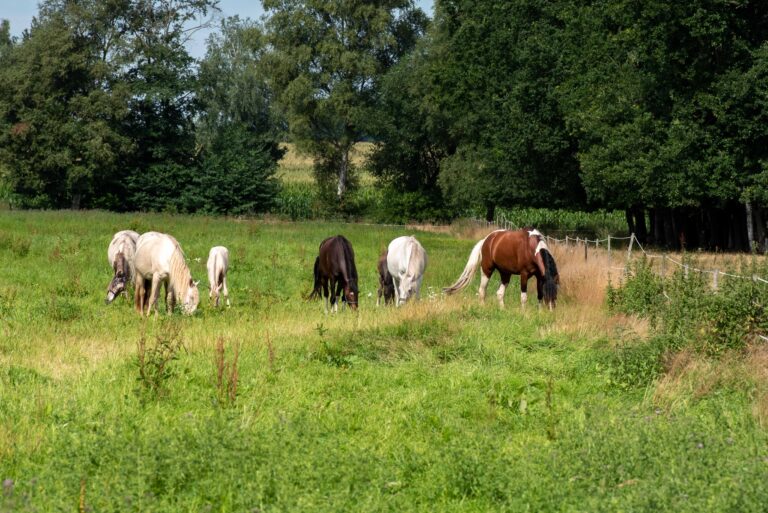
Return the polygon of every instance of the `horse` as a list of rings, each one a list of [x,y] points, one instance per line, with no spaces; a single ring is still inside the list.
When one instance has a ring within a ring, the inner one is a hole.
[[[322,294],[326,299],[326,312],[328,308],[328,300],[334,312],[338,310],[337,296],[343,292],[342,300],[346,302],[349,307],[355,311],[358,307],[358,275],[356,269],[353,250],[349,241],[340,235],[325,239],[320,245],[319,254],[314,263],[314,289],[308,298],[312,299],[319,298]]]
[[[166,307],[169,313],[173,311],[176,301],[180,299],[182,304],[182,309],[185,314],[192,314],[197,307],[199,300],[198,282],[193,280],[189,269],[185,261],[183,251],[177,240],[169,235],[156,232],[148,232],[139,236],[134,260],[135,276],[134,280],[135,290],[135,309],[143,316],[145,307],[147,317],[154,307],[155,312],[161,283],[165,286],[166,296]],[[148,298],[146,294],[146,289],[151,282],[151,288]]]
[[[380,304],[381,299],[383,296],[385,305],[394,302],[395,292],[394,282],[392,276],[389,272],[387,265],[387,257],[388,251],[386,248],[380,256],[377,265],[377,269],[379,276],[379,288],[377,292],[377,308]]]
[[[427,264],[427,256],[423,247],[414,236],[403,236],[395,239],[388,245],[387,262],[388,270],[393,280],[396,298],[396,305],[400,306],[406,303],[410,297],[414,296],[418,299],[424,271]]]
[[[500,306],[504,307],[504,294],[512,274],[520,274],[521,302],[523,308],[527,301],[527,281],[533,275],[537,280],[537,291],[539,303],[543,302],[552,310],[555,306],[558,291],[559,277],[555,261],[541,233],[535,229],[522,229],[517,231],[505,230],[496,230],[478,242],[471,251],[466,267],[455,283],[449,287],[442,289],[447,294],[452,294],[466,287],[472,279],[478,266],[482,266],[482,272],[479,293],[481,301],[484,301],[487,285],[494,270],[498,270],[501,277],[501,284],[497,292],[497,296]]]
[[[127,296],[126,284],[131,281],[134,273],[133,266],[133,261],[139,234],[131,230],[124,230],[115,233],[108,247],[108,261],[114,272],[113,278],[109,285],[105,302],[107,304],[111,303],[118,295],[125,292]]]
[[[211,247],[207,262],[207,268],[210,287],[209,297],[214,298],[215,306],[218,307],[219,303],[220,295],[223,291],[227,306],[230,306],[226,277],[228,269],[229,252],[226,247],[221,246]]]

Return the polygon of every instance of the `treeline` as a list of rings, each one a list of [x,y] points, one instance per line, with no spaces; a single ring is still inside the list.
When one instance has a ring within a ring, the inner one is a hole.
[[[354,144],[365,139],[376,143],[367,165],[385,198],[388,212],[399,219],[444,220],[478,207],[492,219],[496,208],[524,206],[578,209],[622,209],[638,239],[667,246],[742,249],[765,244],[768,196],[768,3],[746,0],[640,1],[628,0],[508,0],[436,0],[433,21],[407,0],[266,0],[263,24],[229,19],[209,44],[207,56],[196,66],[183,47],[189,23],[215,9],[215,0],[50,0],[42,3],[39,16],[19,42],[9,38],[7,24],[0,38],[0,162],[5,186],[21,206],[237,212],[267,211],[279,185],[274,179],[280,140],[290,140],[313,155],[322,198],[340,213],[355,214],[359,172],[348,157]]]

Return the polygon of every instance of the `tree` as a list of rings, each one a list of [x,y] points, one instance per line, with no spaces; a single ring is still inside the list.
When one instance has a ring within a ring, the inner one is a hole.
[[[535,0],[493,1],[444,0],[438,3],[431,38],[430,58],[431,64],[429,98],[450,122],[448,132],[455,145],[455,151],[441,162],[440,184],[446,197],[456,205],[468,205],[484,208],[488,217],[492,217],[495,206],[531,205],[536,206],[572,206],[584,204],[584,194],[579,182],[575,140],[567,131],[556,93],[563,74],[560,41],[560,2],[548,3]]]
[[[426,25],[426,16],[408,0],[265,0],[264,5],[269,17],[266,26],[274,52],[271,56],[272,89],[279,92],[278,99],[286,114],[291,136],[298,145],[316,157],[315,171],[319,182],[326,185],[331,178],[336,182],[335,193],[338,200],[343,200],[354,172],[349,158],[351,147],[366,136],[366,123],[375,103],[384,73],[412,48]]]
[[[261,27],[253,22],[230,18],[222,22],[220,34],[209,37],[207,55],[200,64],[196,97],[200,105],[200,112],[196,124],[197,137],[201,166],[194,179],[194,202],[204,211],[216,213],[247,213],[265,211],[272,203],[277,191],[277,184],[274,177],[278,161],[283,153],[278,144],[277,120],[273,118],[271,90],[267,86],[262,63],[266,45]]]
[[[0,70],[0,162],[6,170],[6,179],[21,206],[58,207],[78,208],[93,205],[99,184],[114,174],[132,144],[117,129],[126,114],[127,95],[125,89],[109,82],[111,67],[101,57],[101,42],[77,16],[79,5],[74,2],[59,3],[51,1],[42,4],[40,13],[19,43],[6,44],[0,58],[4,64]]]

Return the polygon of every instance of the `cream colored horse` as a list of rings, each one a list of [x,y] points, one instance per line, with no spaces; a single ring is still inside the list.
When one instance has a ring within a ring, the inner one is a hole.
[[[427,256],[423,247],[414,236],[403,236],[395,239],[388,245],[387,260],[388,270],[392,277],[395,290],[396,303],[397,307],[406,303],[410,297],[414,296],[418,299],[424,271],[427,264]]]
[[[180,300],[184,314],[192,314],[196,309],[199,302],[199,294],[197,283],[193,280],[189,269],[185,261],[183,252],[178,242],[172,236],[156,232],[148,232],[139,236],[134,261],[135,273],[135,307],[140,314],[149,316],[154,307],[155,311],[161,284],[165,285],[167,311],[172,312],[176,302]],[[147,281],[151,281],[151,289],[147,298]]]
[[[207,269],[210,288],[209,297],[214,298],[215,306],[218,307],[221,292],[226,299],[227,306],[230,306],[226,277],[228,269],[229,252],[227,248],[222,246],[218,246],[211,248],[207,262]]]
[[[124,230],[114,234],[113,238],[108,247],[108,262],[114,271],[114,275],[112,280],[108,287],[108,293],[105,301],[108,305],[121,293],[125,291],[127,283],[133,279],[134,273],[134,266],[133,261],[139,234],[131,230]]]

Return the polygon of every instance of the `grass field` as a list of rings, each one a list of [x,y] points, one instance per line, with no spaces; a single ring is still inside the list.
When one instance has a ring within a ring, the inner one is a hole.
[[[480,231],[464,226],[436,231],[411,229],[430,254],[421,302],[398,309],[375,307],[376,256],[403,228],[325,223],[292,223],[141,214],[120,215],[97,212],[5,212],[0,212],[0,506],[0,511],[203,511],[232,512],[311,511],[764,511],[768,498],[768,437],[762,426],[768,353],[758,348],[714,361],[686,352],[673,357],[663,377],[640,386],[627,386],[616,364],[617,347],[641,343],[647,327],[641,320],[608,315],[603,305],[607,276],[594,271],[601,261],[554,248],[562,278],[561,300],[555,313],[519,308],[516,286],[509,286],[506,310],[476,301],[476,285],[456,297],[443,298],[438,291],[458,276]],[[108,307],[103,301],[111,274],[105,252],[113,232],[126,228],[172,232],[184,247],[195,279],[205,280],[205,261],[209,247],[222,244],[230,248],[230,309],[215,310],[203,301],[195,316],[163,315],[143,321],[121,297]],[[362,297],[359,313],[325,314],[321,303],[306,302],[318,242],[339,232],[349,237],[355,249]],[[167,363],[160,353],[182,346]]]

